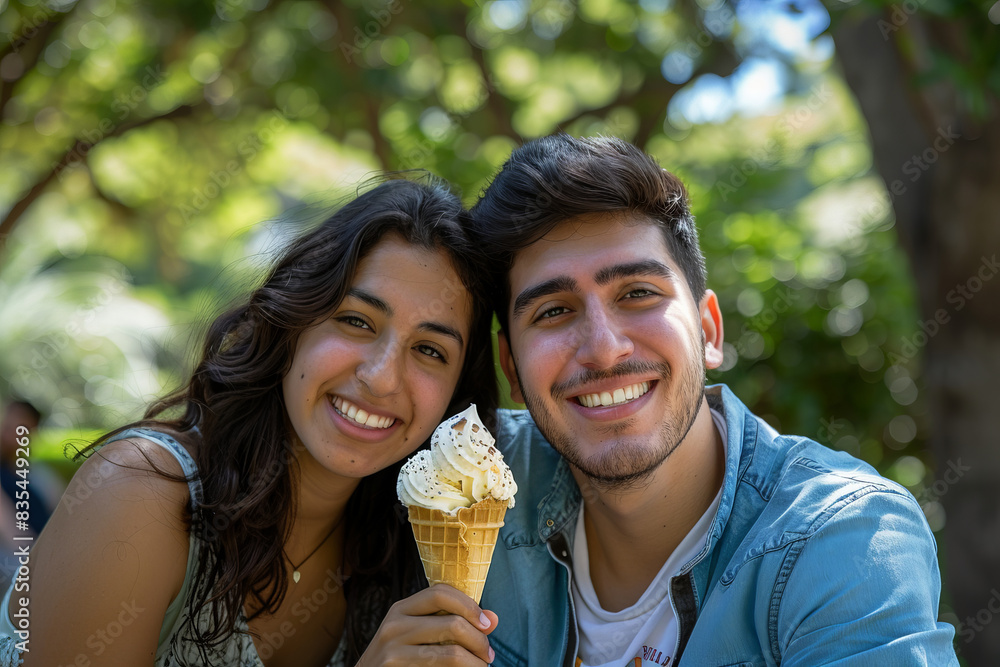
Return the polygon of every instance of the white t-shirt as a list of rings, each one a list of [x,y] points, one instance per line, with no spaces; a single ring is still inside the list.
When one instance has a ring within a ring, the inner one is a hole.
[[[710,506],[666,561],[640,599],[632,606],[617,612],[608,612],[601,607],[591,581],[582,503],[577,524],[573,558],[573,578],[572,593],[576,611],[579,636],[577,667],[638,667],[642,665],[672,666],[678,631],[676,619],[668,595],[671,578],[677,575],[682,567],[703,549],[721,498],[721,487]],[[712,410],[713,420],[725,443],[727,430],[724,418],[719,412]]]

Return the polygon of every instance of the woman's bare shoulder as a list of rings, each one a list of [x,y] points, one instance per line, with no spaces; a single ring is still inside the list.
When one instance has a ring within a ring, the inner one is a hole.
[[[91,491],[98,492],[100,487],[136,487],[136,490],[148,489],[184,504],[190,496],[183,469],[176,457],[161,445],[147,438],[133,436],[111,442],[90,453],[67,487],[67,493],[81,484]]]
[[[40,636],[60,637],[58,642],[50,642],[38,653],[31,651],[38,664],[63,664],[63,649],[86,646],[95,628],[109,627],[126,608],[148,610],[131,620],[130,629],[104,652],[110,664],[140,664],[154,654],[166,609],[181,589],[187,566],[189,543],[188,511],[189,491],[178,460],[162,446],[146,438],[131,437],[108,443],[90,455],[71,480],[60,503],[30,553],[33,630]]]

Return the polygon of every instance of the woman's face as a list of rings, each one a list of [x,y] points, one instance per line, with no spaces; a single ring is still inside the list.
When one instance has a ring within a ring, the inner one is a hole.
[[[303,468],[312,459],[327,470],[346,477],[359,478],[374,473],[410,454],[426,439],[443,417],[458,382],[470,335],[472,310],[470,296],[444,251],[417,248],[393,233],[382,239],[359,264],[346,296],[330,317],[300,334],[290,370],[283,379],[283,392],[291,424],[309,456],[298,455]]]

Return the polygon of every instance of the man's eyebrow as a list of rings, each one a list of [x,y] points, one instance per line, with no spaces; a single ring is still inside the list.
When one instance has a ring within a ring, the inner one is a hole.
[[[370,293],[355,287],[351,287],[347,292],[346,297],[353,297],[365,303],[379,311],[386,316],[392,316],[394,313],[393,309],[382,299]]]
[[[616,280],[646,275],[659,277],[671,280],[675,278],[675,272],[666,264],[657,260],[650,259],[613,265],[599,270],[595,276],[595,282],[599,285],[604,286]]]
[[[458,343],[460,347],[464,349],[464,340],[460,332],[452,327],[438,322],[425,321],[420,323],[417,328],[420,330],[432,332],[452,338]]]
[[[572,291],[578,291],[578,284],[574,279],[568,276],[558,276],[526,289],[521,292],[515,299],[512,318],[516,319],[527,309],[531,302],[542,297],[559,292]]]

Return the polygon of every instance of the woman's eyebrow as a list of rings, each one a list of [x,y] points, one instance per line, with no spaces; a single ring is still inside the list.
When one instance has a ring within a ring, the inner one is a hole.
[[[389,304],[380,298],[370,293],[355,287],[350,288],[345,296],[355,298],[365,303],[379,311],[386,316],[390,316],[394,315],[394,311]]]
[[[460,347],[464,349],[464,340],[460,332],[454,328],[445,324],[438,322],[426,321],[420,323],[417,328],[421,330],[433,332],[452,338],[458,343]]]

